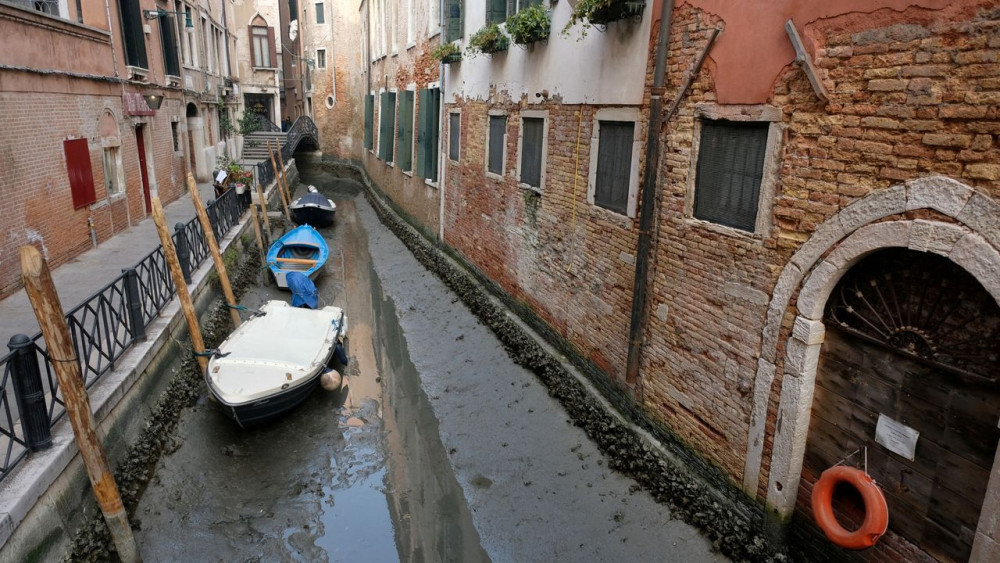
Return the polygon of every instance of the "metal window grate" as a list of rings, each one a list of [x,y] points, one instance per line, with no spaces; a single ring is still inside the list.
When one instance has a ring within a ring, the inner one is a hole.
[[[696,176],[694,214],[696,218],[752,232],[755,228],[769,124],[765,122],[734,122],[718,120],[705,120],[702,125]]]
[[[544,128],[544,118],[523,118],[521,166],[521,172],[520,181],[534,187],[541,187],[541,169]]]
[[[623,214],[627,213],[627,202],[630,182],[635,122],[599,121],[599,134],[598,157],[595,185],[595,205]]]
[[[489,146],[488,171],[495,174],[503,175],[504,148],[506,128],[506,116],[500,116],[490,116],[489,123]]]

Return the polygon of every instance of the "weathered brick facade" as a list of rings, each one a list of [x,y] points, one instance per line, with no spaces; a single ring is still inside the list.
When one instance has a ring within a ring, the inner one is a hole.
[[[0,178],[0,191],[3,195],[3,235],[0,239],[0,297],[20,288],[20,271],[17,249],[26,243],[40,247],[52,266],[58,266],[92,247],[88,218],[92,219],[99,244],[146,217],[134,127],[141,122],[148,130],[146,146],[151,185],[165,204],[175,200],[184,192],[185,165],[182,151],[178,157],[173,150],[171,119],[178,119],[183,124],[184,109],[179,100],[165,100],[156,116],[130,117],[123,115],[120,85],[93,85],[88,93],[81,93],[78,83],[71,92],[27,93],[5,91],[0,94],[0,114],[5,116],[5,134],[2,141],[5,173]],[[74,211],[62,141],[73,138],[87,138],[90,152],[97,202]],[[99,121],[106,108],[114,115],[120,132],[125,193],[108,199],[103,165]],[[40,124],[60,122],[61,127],[45,127]]]
[[[799,505],[798,520],[809,523],[808,498],[815,476],[799,480],[818,356],[823,339],[822,307],[836,280],[867,253],[888,246],[942,254],[969,271],[1000,300],[1000,262],[1000,8],[995,0],[951,4],[943,1],[856,3],[755,3],[746,11],[715,0],[694,0],[675,7],[670,26],[664,107],[669,109],[716,28],[726,30],[659,131],[658,190],[642,359],[636,384],[624,382],[639,234],[639,218],[589,204],[594,130],[598,112],[622,106],[635,110],[640,136],[645,139],[655,58],[656,23],[651,34],[641,104],[566,103],[563,93],[514,96],[492,81],[487,95],[466,85],[482,76],[456,63],[444,76],[468,89],[444,101],[441,136],[443,217],[427,210],[439,202],[369,153],[363,161],[374,181],[396,204],[432,233],[442,229],[446,245],[549,325],[583,359],[602,370],[612,385],[627,388],[644,411],[782,521]],[[693,217],[700,127],[713,120],[765,122],[768,138],[756,227],[740,230]],[[537,190],[520,186],[517,175],[522,112],[547,115],[544,187]],[[490,115],[507,115],[503,175],[486,173]],[[863,555],[873,561],[927,557],[920,548],[891,530],[879,546]],[[782,26],[792,19],[829,99],[821,101]],[[1000,554],[996,530],[984,525],[1000,508],[986,502],[972,555]],[[390,59],[372,67],[372,89],[405,87]],[[459,161],[449,159],[449,114],[460,114]],[[505,66],[521,64],[499,53],[488,71],[501,77]],[[758,54],[761,65],[732,67],[748,53]],[[989,491],[1000,491],[1000,469],[994,466]],[[656,4],[643,17],[659,18]],[[640,148],[639,171],[646,161]]]
[[[637,234],[635,219],[587,203],[587,193],[595,112],[600,106],[563,104],[557,101],[535,104],[525,100],[498,102],[467,101],[445,105],[445,115],[457,111],[461,114],[460,162],[455,162],[446,157],[445,241],[516,299],[530,306],[571,344],[613,378],[622,378],[628,349],[627,339]],[[547,111],[548,129],[544,189],[537,191],[520,186],[516,175],[521,111]],[[486,150],[489,110],[507,111],[505,170],[502,180],[486,173]],[[446,154],[449,143],[449,127],[445,127],[442,146]]]

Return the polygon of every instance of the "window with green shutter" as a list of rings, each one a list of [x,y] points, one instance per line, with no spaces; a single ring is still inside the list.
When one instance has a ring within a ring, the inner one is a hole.
[[[461,114],[457,112],[449,114],[449,159],[458,162],[460,157]]]
[[[525,117],[522,121],[522,137],[520,179],[522,183],[537,188],[541,187],[542,159],[544,143],[544,118],[537,118]]]
[[[392,92],[382,92],[380,99],[380,109],[379,146],[378,155],[380,159],[390,163],[393,161],[394,136],[395,128],[395,111],[396,93]]]
[[[486,23],[504,23],[507,17],[508,0],[486,0]]]
[[[416,175],[432,181],[437,181],[438,170],[440,103],[440,89],[421,89],[418,94],[417,105],[417,146]]]
[[[627,213],[635,126],[635,122],[615,121],[599,121],[598,155],[594,193],[594,203],[599,206],[623,214]]]
[[[503,175],[504,153],[506,126],[506,116],[502,115],[491,115],[489,118],[489,128],[488,151],[487,168],[488,172],[499,175]]]
[[[413,120],[414,93],[411,89],[401,92],[399,108],[399,114],[397,130],[398,149],[397,158],[397,163],[402,171],[412,171]]]
[[[463,0],[446,0],[446,25],[444,42],[449,42],[457,40],[462,38],[464,31],[464,11]]]
[[[373,148],[373,127],[374,95],[369,94],[365,97],[364,134],[364,147],[369,150]]]

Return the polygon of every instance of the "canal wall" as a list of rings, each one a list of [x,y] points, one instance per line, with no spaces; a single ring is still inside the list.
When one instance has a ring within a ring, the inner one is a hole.
[[[178,300],[173,299],[146,329],[147,340],[135,344],[89,391],[90,402],[102,441],[126,505],[140,494],[160,452],[169,445],[170,437],[148,432],[155,425],[162,425],[165,418],[180,416],[178,412],[167,412],[179,403],[170,393],[186,392],[171,388],[182,374],[189,348],[187,327]],[[59,560],[71,548],[88,555],[79,559],[100,560],[109,558],[105,530],[68,419],[64,418],[52,430],[52,448],[29,455],[0,488],[0,562]],[[203,327],[213,328],[210,318],[222,308],[214,263],[209,259],[191,274],[189,289]],[[227,267],[232,277],[249,258],[256,265],[256,250],[249,213],[219,243],[220,249],[231,266]],[[290,188],[294,188],[299,178],[295,160],[290,159],[285,168]],[[275,209],[276,189],[273,181],[264,192],[270,209]],[[196,377],[195,396],[201,391],[201,379]]]
[[[371,178],[361,162],[324,158],[321,165],[326,172],[358,181],[366,188],[366,194],[381,219],[406,245],[423,264],[438,275],[501,340],[514,362],[533,370],[571,417],[613,461],[612,467],[634,479],[659,501],[670,506],[676,516],[702,529],[723,553],[737,560],[765,561],[786,559],[762,534],[763,507],[751,499],[717,468],[700,457],[681,439],[637,405],[629,393],[608,380],[596,365],[563,338],[525,303],[515,299],[396,204]]]

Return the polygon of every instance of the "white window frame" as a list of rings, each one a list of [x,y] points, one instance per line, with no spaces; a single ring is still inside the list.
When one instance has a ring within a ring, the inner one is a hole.
[[[490,109],[488,113],[486,132],[484,170],[486,177],[496,180],[502,180],[507,171],[506,167],[507,153],[507,129],[509,125],[509,113],[505,110]],[[491,137],[492,130],[491,127],[491,117],[505,117],[505,124],[503,137],[501,163],[501,170],[499,174],[492,172],[489,168]]]
[[[758,105],[721,105],[709,103],[701,103],[696,105],[688,175],[687,179],[684,215],[686,223],[736,237],[763,239],[770,233],[772,222],[771,213],[778,176],[781,141],[785,127],[781,108],[764,104]],[[755,227],[753,232],[722,225],[694,217],[694,203],[695,199],[697,167],[699,155],[702,127],[704,120],[724,120],[746,122],[764,122],[769,123],[764,159]]]
[[[316,61],[317,69],[327,69],[327,48],[316,48]],[[320,65],[320,58],[319,54],[321,51],[323,54],[322,61],[323,65]]]
[[[413,177],[416,166],[415,158],[417,145],[416,141],[417,135],[417,90],[415,82],[410,82],[403,91],[413,92],[414,103],[411,109],[411,117],[412,121],[411,125],[410,158],[411,161],[410,170],[402,170],[403,174],[408,176]]]
[[[432,38],[440,34],[441,30],[440,12],[441,8],[441,0],[428,0],[428,39]]]
[[[443,171],[447,163],[444,159],[448,157],[440,150],[441,146],[441,141],[444,137],[443,130],[445,126],[440,118],[444,98],[440,81],[435,81],[427,84],[424,88],[438,90],[439,112],[437,127],[438,127],[438,141],[437,145],[438,149],[437,160],[438,167],[436,180],[424,179],[424,184],[438,190],[441,179],[444,173]],[[416,141],[416,121],[414,127],[414,144]],[[416,110],[413,117],[416,119]]]
[[[381,94],[387,91],[382,87],[378,91],[374,91],[373,110],[373,145],[370,151],[375,155],[376,159],[381,160],[378,149],[380,145],[381,123],[382,118],[381,103]],[[376,111],[377,109],[377,120],[375,119]]]
[[[456,164],[461,162],[462,149],[461,128],[461,116],[462,112],[461,109],[448,110],[448,118],[446,126],[448,130],[448,144],[446,148],[446,156],[449,162]],[[457,152],[457,160],[451,159],[451,127],[450,127],[452,115],[459,115],[459,130]]]
[[[516,168],[516,178],[519,188],[540,192],[544,191],[546,175],[549,122],[549,112],[546,110],[525,110],[520,112],[519,122],[517,155]],[[538,187],[532,186],[521,181],[521,165],[523,156],[524,118],[543,120],[543,133],[541,149],[540,178]]]
[[[635,125],[630,170],[630,175],[627,200],[626,216],[630,218],[636,218],[637,198],[639,179],[639,161],[642,145],[644,126],[641,120],[641,110],[636,107],[599,108],[594,117],[592,127],[591,148],[587,197],[588,203],[598,209],[617,216],[622,216],[618,212],[601,207],[595,203],[596,182],[599,150],[600,132],[600,121],[608,121],[633,122]]]
[[[119,142],[104,144],[102,147],[102,158],[101,162],[105,181],[106,198],[110,199],[116,199],[124,195],[125,191],[125,185],[121,146]],[[107,164],[109,152],[112,159],[112,164],[114,167],[113,174],[109,176]]]

